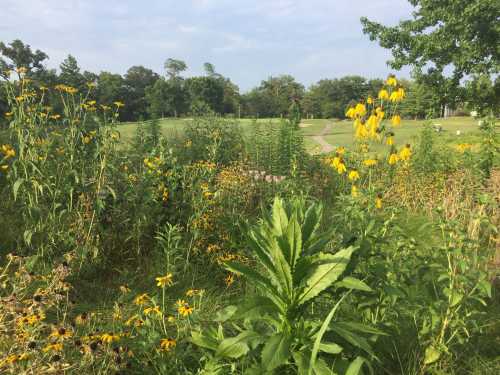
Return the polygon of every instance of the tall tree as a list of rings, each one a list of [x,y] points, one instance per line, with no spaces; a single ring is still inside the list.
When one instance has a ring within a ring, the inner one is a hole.
[[[8,76],[6,72],[18,68],[25,68],[28,70],[28,74],[32,74],[39,70],[44,70],[43,61],[49,57],[44,52],[37,50],[33,52],[29,44],[24,44],[21,40],[17,39],[7,45],[0,41],[0,76],[4,77]]]
[[[127,102],[131,115],[134,120],[145,119],[148,115],[147,107],[148,105],[146,98],[146,88],[154,85],[159,78],[159,75],[151,70],[141,66],[130,67],[124,77],[124,84],[127,90]]]
[[[71,55],[67,55],[69,56],[60,64],[60,70],[61,72],[59,76],[59,81],[64,84],[77,88],[81,90],[84,86],[86,82],[84,76],[80,72],[80,68],[75,57]]]
[[[187,70],[187,65],[184,61],[171,58],[170,58],[168,59],[167,59],[164,65],[165,70],[169,79],[176,79],[180,78],[180,74],[186,70]]]

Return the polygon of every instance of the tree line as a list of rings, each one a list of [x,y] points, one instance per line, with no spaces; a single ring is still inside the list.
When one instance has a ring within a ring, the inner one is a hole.
[[[44,64],[49,55],[39,50],[32,50],[31,46],[19,40],[7,44],[0,42],[0,75],[7,79],[7,74],[21,67],[27,69],[26,76],[42,86],[51,87],[61,84],[73,87],[81,92],[87,92],[88,83],[94,86],[88,99],[107,105],[117,101],[125,102],[125,107],[120,111],[121,121],[135,121],[155,118],[188,116],[209,111],[214,113],[239,117],[275,117],[288,116],[292,104],[299,106],[304,117],[313,118],[344,118],[346,109],[353,101],[358,101],[369,96],[376,96],[383,83],[383,79],[369,79],[355,75],[332,79],[322,79],[307,88],[290,75],[282,75],[264,80],[256,87],[245,93],[240,93],[239,87],[228,78],[216,72],[214,64],[204,63],[204,75],[193,77],[183,77],[188,65],[183,61],[171,58],[165,61],[163,75],[143,66],[131,66],[124,75],[103,71],[98,74],[90,71],[82,71],[75,57],[70,55],[60,64],[59,70],[47,68]],[[480,111],[487,108],[498,108],[500,101],[500,78],[493,79],[487,74],[472,75],[465,83],[457,83],[440,75],[419,75],[414,80],[399,80],[407,93],[407,99],[401,111],[403,116],[413,118],[438,117],[442,115],[445,106]],[[0,91],[0,114],[8,111],[4,89]],[[52,96],[57,94],[48,90],[48,104],[54,103],[54,111],[60,110]]]

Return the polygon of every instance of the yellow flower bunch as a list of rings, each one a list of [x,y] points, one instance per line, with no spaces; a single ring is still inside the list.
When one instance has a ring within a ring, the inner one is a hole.
[[[159,287],[171,286],[173,283],[173,277],[172,273],[168,273],[164,276],[162,276],[156,277],[157,285]]]

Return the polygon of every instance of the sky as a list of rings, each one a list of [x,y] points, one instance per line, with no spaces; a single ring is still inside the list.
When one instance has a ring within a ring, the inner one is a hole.
[[[130,66],[143,65],[163,75],[163,64],[168,57],[185,61],[189,67],[186,76],[203,74],[203,63],[210,62],[215,66],[217,72],[226,76],[239,85],[242,92],[249,90],[271,75],[290,74],[307,87],[323,78],[337,78],[346,75],[361,75],[369,78],[384,77],[391,72],[386,63],[390,58],[390,51],[384,49],[363,34],[359,18],[364,16],[387,25],[397,24],[400,20],[410,18],[412,8],[406,0],[135,0],[0,0],[2,15],[0,23],[0,41],[9,42],[17,38],[48,54],[50,58],[46,65],[55,69],[68,54],[75,56],[81,68],[95,72],[106,71],[123,74]],[[407,69],[395,74],[406,78],[409,74]]]

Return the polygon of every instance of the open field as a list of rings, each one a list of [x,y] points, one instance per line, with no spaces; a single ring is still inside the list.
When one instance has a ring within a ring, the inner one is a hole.
[[[396,141],[401,145],[407,143],[414,144],[425,123],[441,125],[442,131],[435,134],[438,138],[447,143],[453,144],[464,143],[474,143],[478,141],[478,120],[470,117],[450,117],[452,118],[428,120],[403,120],[402,125],[398,128]],[[301,122],[301,131],[304,137],[305,145],[310,152],[316,153],[321,151],[321,147],[314,137],[322,136],[325,142],[329,144],[334,148],[340,146],[351,148],[355,141],[354,136],[352,122],[346,120],[308,119]],[[180,119],[166,118],[159,120],[162,133],[167,136],[173,132],[181,132],[190,119]],[[124,141],[128,143],[132,138],[138,123],[122,123],[117,126]],[[244,131],[249,129],[255,122],[251,119],[240,119],[238,121]],[[280,119],[259,119],[257,123],[264,124],[275,124],[279,123]],[[373,150],[376,152],[384,150],[384,146],[375,144]],[[328,131],[324,132],[326,126],[328,126]],[[457,131],[460,131],[460,135],[457,135]]]

